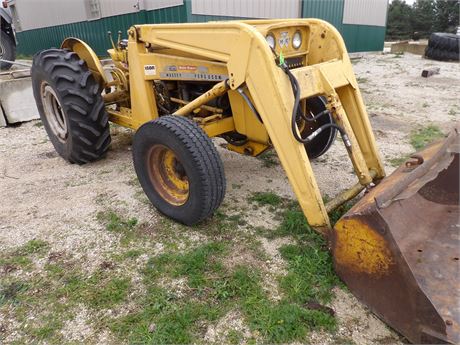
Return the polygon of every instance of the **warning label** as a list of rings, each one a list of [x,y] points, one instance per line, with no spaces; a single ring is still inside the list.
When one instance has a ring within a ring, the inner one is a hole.
[[[156,75],[156,66],[154,65],[144,65],[144,73],[147,77],[148,76]]]

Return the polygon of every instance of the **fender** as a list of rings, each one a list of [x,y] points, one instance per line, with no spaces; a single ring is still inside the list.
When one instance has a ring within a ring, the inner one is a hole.
[[[61,49],[68,49],[76,53],[81,59],[85,61],[89,69],[92,73],[97,82],[102,86],[105,86],[108,82],[107,78],[105,74],[101,63],[99,59],[91,47],[81,40],[76,38],[71,37],[64,40],[61,45]]]

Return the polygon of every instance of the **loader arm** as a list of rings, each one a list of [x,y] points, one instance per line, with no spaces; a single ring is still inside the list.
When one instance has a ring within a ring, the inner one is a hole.
[[[276,64],[274,55],[267,44],[259,26],[263,26],[269,23],[279,25],[305,26],[309,35],[308,39],[310,50],[307,66],[291,70],[301,84],[301,99],[323,94],[328,100],[328,105],[336,121],[347,133],[352,144],[348,151],[361,185],[367,186],[375,179],[381,179],[385,173],[376,146],[369,122],[342,38],[333,26],[321,20],[312,19],[296,20],[245,22],[220,22],[201,24],[159,25],[140,25],[129,29],[130,74],[131,84],[140,86],[131,89],[132,113],[149,117],[154,102],[144,72],[144,66],[148,64],[149,54],[145,53],[145,46],[170,48],[226,64],[229,78],[228,85],[233,91],[245,85],[267,131],[309,224],[316,229],[324,233],[331,227],[324,203],[303,145],[295,140],[290,126],[294,99],[292,88],[289,79],[280,67]]]

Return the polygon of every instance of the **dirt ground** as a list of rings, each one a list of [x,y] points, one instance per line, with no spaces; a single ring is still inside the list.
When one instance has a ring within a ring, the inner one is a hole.
[[[0,130],[0,252],[11,251],[34,239],[49,242],[50,252],[64,253],[81,264],[82,269],[90,274],[104,263],[111,254],[119,248],[119,236],[106,231],[105,226],[97,218],[98,213],[109,208],[137,218],[140,223],[148,224],[153,232],[161,228],[164,218],[148,204],[137,185],[131,159],[131,131],[118,127],[112,126],[112,146],[106,158],[98,162],[82,166],[68,164],[56,154],[39,120]],[[447,133],[459,118],[460,72],[459,64],[430,61],[408,53],[404,55],[384,54],[369,54],[353,61],[354,66],[378,144],[388,173],[394,169],[393,160],[413,152],[409,139],[411,131],[434,123]],[[264,167],[263,160],[238,155],[223,148],[223,141],[215,140],[224,164],[227,181],[227,194],[222,207],[229,211],[236,200],[241,209],[249,207],[245,200],[253,193],[271,191],[283,197],[294,199],[293,194],[281,166]],[[353,342],[357,344],[398,343],[403,340],[374,316],[348,292],[338,288],[330,305],[335,310],[339,325],[336,335],[321,331],[311,332],[309,340],[314,343]],[[350,163],[341,142],[337,141],[327,154],[312,163],[322,194],[331,196],[356,182]],[[91,323],[91,310],[81,306],[59,331],[67,341],[94,343],[120,343],[108,330],[100,330]],[[277,250],[290,239],[261,239],[261,248],[267,256],[267,285],[276,300],[277,291],[276,276],[285,272],[285,265]],[[232,327],[248,337],[251,333],[238,311],[232,311],[219,321],[209,325],[204,333],[204,342],[220,342],[219,334]],[[20,322],[11,317],[11,313],[0,314],[0,342],[11,343],[17,340],[25,341]],[[276,221],[264,210],[250,210],[243,218],[252,226],[276,227]],[[179,240],[178,247],[204,241],[204,235],[191,231]],[[35,260],[31,271],[15,271],[17,277],[39,274],[43,271],[46,259]],[[427,78],[421,78],[422,68],[440,66],[440,74]],[[134,271],[131,276],[134,295],[143,287]],[[164,252],[164,243],[158,239],[153,248],[156,253]],[[232,260],[245,262],[245,258],[233,253]],[[139,266],[146,261],[142,256],[137,259]],[[180,281],[171,288],[180,289]]]

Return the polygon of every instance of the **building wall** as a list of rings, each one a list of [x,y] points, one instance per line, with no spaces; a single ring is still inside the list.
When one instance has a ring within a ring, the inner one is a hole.
[[[343,37],[349,52],[372,51],[382,51],[384,47],[384,43],[386,28],[386,23],[388,0],[303,0],[302,17],[307,18],[319,18],[327,21],[334,25],[340,32]],[[372,17],[372,21],[366,19]],[[370,23],[373,25],[366,25]]]
[[[148,11],[144,10],[133,13],[99,19],[99,20],[86,21],[20,32],[17,33],[18,43],[18,52],[22,54],[31,55],[40,50],[52,47],[59,47],[62,41],[67,37],[77,37],[82,39],[90,45],[99,56],[108,56],[106,51],[110,46],[110,42],[107,35],[108,30],[114,33],[122,31],[124,38],[127,38],[127,30],[134,24],[184,22],[188,21],[184,5]]]
[[[386,27],[388,0],[344,0],[343,20],[343,24],[349,24],[377,26]]]
[[[183,6],[184,0],[10,0],[17,16],[15,19],[15,25],[18,32],[32,30],[52,26],[77,23],[87,21],[102,19],[108,17],[136,13],[146,10],[146,11],[155,10],[178,6]]]
[[[129,27],[134,24],[181,22],[202,22],[212,20],[227,20],[251,18],[290,17],[321,18],[333,24],[342,33],[349,52],[364,51],[378,51],[383,49],[388,0],[184,0],[42,0],[13,0],[22,26],[18,33],[18,52],[24,54],[32,54],[39,50],[51,47],[58,47],[64,38],[71,36],[78,37],[88,42],[99,55],[104,56],[110,45],[107,35],[107,31],[117,32],[122,31],[125,37]],[[53,5],[43,7],[43,2]],[[54,26],[44,27],[52,22]],[[33,15],[34,11],[40,15]]]
[[[49,26],[50,24],[55,25],[61,25],[75,22],[79,22],[87,19],[85,4],[83,0],[72,1],[52,0],[41,1],[27,0],[16,0],[13,4],[16,13],[18,14],[18,18],[15,18],[14,23],[17,31],[24,31]]]
[[[301,0],[234,0],[230,1],[226,0],[193,0],[191,3],[191,15],[203,15],[222,16],[240,18],[298,18],[301,14]]]

